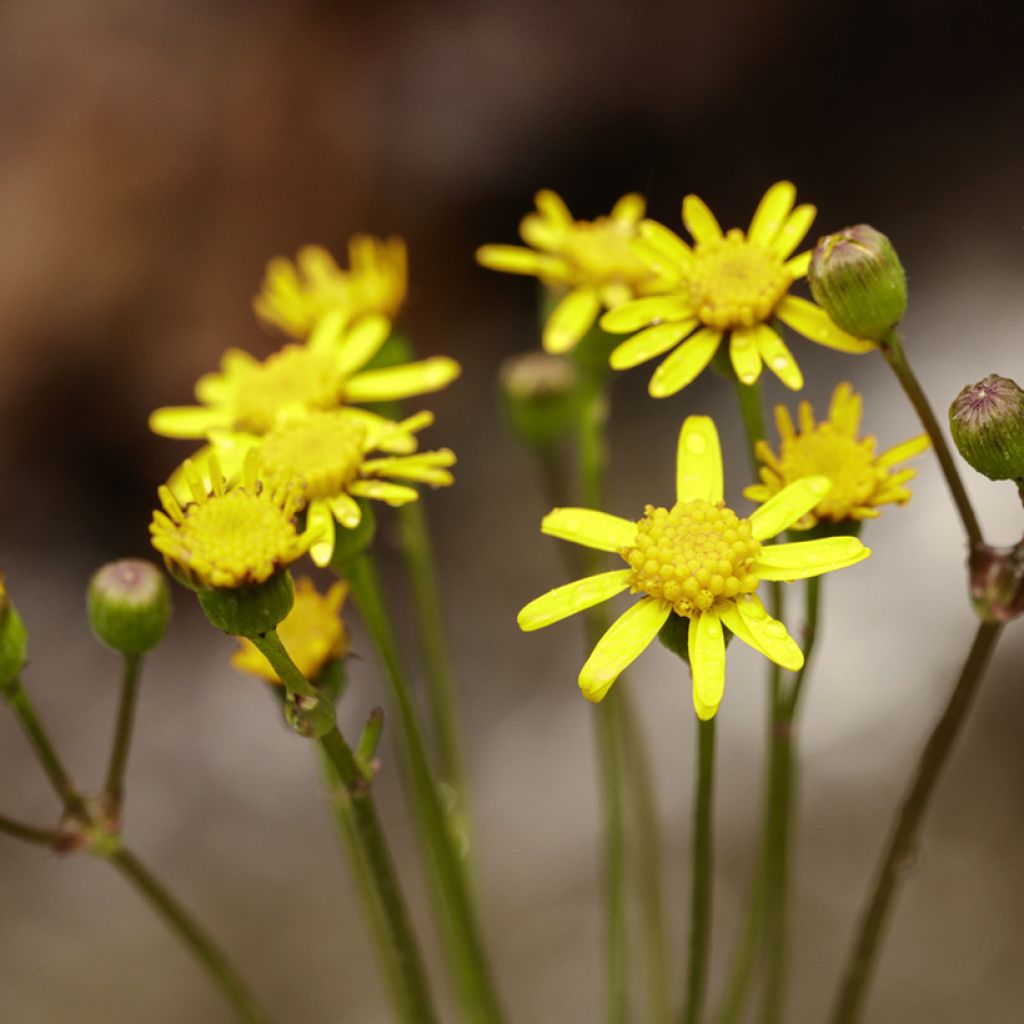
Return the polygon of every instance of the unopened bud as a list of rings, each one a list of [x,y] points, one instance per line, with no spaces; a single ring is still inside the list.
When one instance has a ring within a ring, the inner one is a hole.
[[[812,295],[836,325],[855,337],[881,342],[903,318],[907,305],[907,290],[905,273],[895,250],[887,237],[868,225],[858,225],[820,239],[813,253],[808,275]]]
[[[949,412],[951,433],[960,454],[974,469],[993,480],[1018,479],[1024,476],[1024,391],[1012,380],[992,374],[961,391],[951,405]]]
[[[532,352],[507,358],[501,366],[499,379],[505,418],[513,434],[528,447],[546,452],[559,442],[568,429],[571,421],[572,403],[576,382],[576,370],[567,359],[542,352]]]
[[[100,641],[115,650],[125,654],[142,654],[158,645],[163,638],[171,615],[171,599],[164,574],[150,561],[135,559],[123,559],[105,565],[92,576],[87,593],[87,611],[92,630]]]

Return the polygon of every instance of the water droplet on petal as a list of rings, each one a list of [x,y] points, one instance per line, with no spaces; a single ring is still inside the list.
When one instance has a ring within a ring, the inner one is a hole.
[[[701,434],[692,432],[687,434],[686,443],[687,450],[692,454],[698,456],[703,455],[707,449],[707,439]]]
[[[785,626],[779,621],[773,620],[765,625],[764,630],[766,635],[774,639],[782,639],[787,636],[787,631]]]

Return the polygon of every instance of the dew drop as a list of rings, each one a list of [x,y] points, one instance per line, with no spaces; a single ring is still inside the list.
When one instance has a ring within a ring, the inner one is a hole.
[[[692,432],[687,434],[686,445],[687,450],[692,454],[698,456],[703,455],[707,449],[707,439],[701,434]]]

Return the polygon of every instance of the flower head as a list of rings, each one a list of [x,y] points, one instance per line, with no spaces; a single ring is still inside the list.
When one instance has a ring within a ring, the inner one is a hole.
[[[528,214],[521,222],[520,235],[530,248],[507,245],[484,245],[477,250],[477,259],[485,268],[539,277],[547,285],[567,291],[546,322],[542,339],[544,348],[551,354],[563,354],[577,345],[596,320],[602,308],[611,309],[634,297],[662,290],[667,281],[638,258],[631,245],[645,211],[645,200],[637,194],[624,195],[609,214],[590,221],[575,221],[564,202],[553,192],[545,189],[536,194],[536,212]]]
[[[806,476],[819,475],[830,479],[832,486],[819,503],[792,526],[797,529],[811,529],[821,520],[836,522],[874,518],[879,515],[878,506],[889,503],[904,504],[912,497],[905,484],[916,475],[914,469],[898,469],[899,464],[927,449],[930,443],[926,434],[919,435],[881,454],[876,454],[876,439],[872,436],[858,438],[863,400],[848,383],[840,383],[834,390],[826,420],[816,424],[811,404],[803,400],[799,407],[799,432],[795,428],[788,410],[782,405],[776,407],[775,416],[780,442],[777,457],[765,440],[758,441],[755,451],[763,466],[760,472],[761,483],[747,487],[743,494],[754,501],[767,501],[789,484]]]
[[[349,648],[349,639],[340,612],[347,595],[347,585],[341,581],[335,582],[325,594],[320,594],[310,578],[304,577],[295,580],[294,603],[290,612],[277,626],[279,637],[299,670],[306,679],[315,680],[330,661],[345,657]],[[239,670],[277,684],[282,682],[261,652],[247,638],[239,638],[240,647],[231,657],[232,664]]]
[[[300,340],[307,338],[325,314],[339,311],[348,323],[366,315],[380,315],[392,320],[405,300],[407,285],[407,255],[404,241],[397,237],[381,239],[360,233],[349,240],[349,270],[342,270],[325,248],[311,245],[300,248],[294,263],[282,257],[275,258],[268,264],[260,292],[253,301],[253,308],[259,319]]]
[[[717,431],[711,418],[692,416],[685,421],[679,435],[675,503],[671,508],[646,506],[643,517],[634,522],[601,512],[578,508],[554,509],[542,522],[542,532],[595,549],[619,554],[628,568],[594,575],[555,589],[528,604],[517,617],[522,630],[544,627],[628,590],[645,596],[617,619],[599,641],[579,674],[579,684],[586,698],[600,702],[624,668],[650,644],[672,614],[686,618],[695,710],[701,719],[713,718],[722,699],[725,676],[724,626],[745,643],[786,669],[799,670],[804,657],[783,623],[771,618],[756,593],[760,581],[788,581],[815,576],[857,563],[871,554],[856,538],[844,536],[772,545],[763,543],[784,531],[818,504],[831,485],[825,477],[814,476],[790,484],[746,518],[738,515],[723,502],[723,470]]]
[[[350,325],[339,311],[323,316],[306,345],[290,344],[261,361],[239,349],[230,349],[223,357],[220,370],[201,377],[194,392],[202,405],[156,409],[149,419],[150,429],[160,435],[177,438],[204,438],[219,430],[242,431],[258,435],[268,432],[282,415],[298,411],[334,409],[341,405],[392,401],[436,391],[446,386],[460,374],[460,365],[450,358],[440,356],[390,367],[363,369],[382,347],[390,331],[390,322],[382,316],[367,316]]]
[[[152,545],[162,553],[169,570],[179,579],[198,589],[233,588],[260,584],[305,553],[316,536],[308,530],[300,536],[293,520],[302,500],[301,489],[293,484],[268,488],[260,478],[256,452],[246,457],[240,482],[228,487],[215,454],[209,454],[206,468],[209,486],[195,463],[187,462],[183,469],[194,499],[182,505],[166,485],[158,491],[164,511],[155,510],[150,528]]]
[[[659,223],[647,220],[640,224],[633,251],[669,283],[656,295],[631,300],[604,314],[600,325],[612,333],[638,332],[611,352],[611,366],[622,371],[669,352],[652,377],[648,390],[653,397],[667,397],[693,381],[711,360],[727,335],[730,359],[739,381],[749,384],[757,380],[765,364],[789,387],[797,391],[804,384],[801,371],[772,323],[776,318],[813,341],[847,353],[870,352],[873,343],[855,338],[838,328],[818,305],[789,293],[793,283],[806,275],[811,252],[791,256],[808,231],[817,210],[807,203],[794,208],[796,189],[786,180],[767,189],[746,233],[736,227],[724,233],[708,207],[694,194],[683,200],[682,219],[695,242],[692,247]]]

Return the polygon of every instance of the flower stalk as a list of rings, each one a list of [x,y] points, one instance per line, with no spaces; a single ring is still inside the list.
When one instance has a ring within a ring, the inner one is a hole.
[[[142,659],[140,655],[127,653],[123,657],[123,676],[116,728],[104,789],[104,795],[109,811],[114,818],[119,819],[123,801],[124,779],[130,745],[135,712]]]

